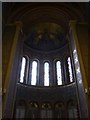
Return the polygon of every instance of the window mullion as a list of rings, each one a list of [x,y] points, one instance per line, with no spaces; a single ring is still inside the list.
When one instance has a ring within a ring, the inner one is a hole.
[[[26,80],[27,70],[27,59],[26,61],[24,74],[24,82],[22,83],[26,84]]]
[[[61,69],[62,79],[62,83],[64,86],[65,82],[65,76],[64,63],[64,59],[62,57],[61,62]]]
[[[31,85],[31,60],[29,60],[29,67],[28,72],[29,70],[28,74],[29,72],[28,79],[28,84]]]

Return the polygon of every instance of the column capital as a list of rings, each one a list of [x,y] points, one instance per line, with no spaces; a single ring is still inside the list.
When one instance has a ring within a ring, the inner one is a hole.
[[[75,20],[71,20],[69,23],[70,28],[71,27],[76,25],[77,23],[77,21]]]
[[[69,32],[72,30],[76,30],[76,26],[77,22],[76,20],[71,20],[69,23],[70,31]]]
[[[17,26],[21,27],[21,29],[23,25],[21,21],[16,21],[14,24]]]

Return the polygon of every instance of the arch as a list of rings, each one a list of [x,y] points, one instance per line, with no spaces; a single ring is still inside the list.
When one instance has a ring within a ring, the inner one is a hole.
[[[42,118],[52,118],[52,113],[51,104],[48,102],[46,102],[42,104],[41,117]]]
[[[24,20],[24,22],[28,27],[27,23],[31,24],[29,26],[37,23],[42,21],[44,22],[48,21],[53,22],[55,22],[62,25],[62,28],[68,29],[68,27],[67,22],[71,19],[75,19],[77,18],[78,20],[82,20],[84,19],[83,16],[79,10],[79,12],[75,10],[74,6],[73,9],[70,5],[68,6],[64,4],[61,4],[60,8],[58,5],[58,7],[54,6],[54,4],[50,6],[45,5],[43,6],[42,7],[43,4],[40,5],[42,6],[35,7],[29,10],[30,6],[28,5],[21,7],[21,10],[20,8],[17,10],[12,14],[11,15],[8,21],[8,22],[12,22],[11,21],[19,19],[20,21]],[[28,30],[24,28],[25,32],[26,31]],[[75,14],[72,14],[73,13]]]
[[[31,101],[29,103],[29,108],[39,108],[39,106],[37,102]]]
[[[58,102],[54,105],[55,109],[63,108],[64,107],[64,103],[62,102]]]
[[[43,103],[41,107],[43,108],[41,109],[51,109],[51,104],[47,102]]]
[[[37,102],[35,101],[30,101],[28,104],[28,108],[29,106],[28,111],[28,115],[27,113],[28,117],[29,118],[38,118],[38,111],[39,113],[38,109],[39,111],[39,106]]]

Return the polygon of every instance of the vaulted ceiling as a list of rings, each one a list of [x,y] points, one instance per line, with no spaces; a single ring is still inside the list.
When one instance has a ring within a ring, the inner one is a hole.
[[[81,3],[75,2],[69,3],[71,2],[66,3],[62,2],[56,3],[35,3],[31,2],[27,3],[28,2],[17,3],[13,3],[3,3],[3,24],[12,23],[16,21],[21,21],[23,24],[23,31],[26,35],[27,36],[27,40],[25,42],[26,44],[35,49],[44,50],[51,50],[59,48],[64,45],[67,41],[65,37],[68,32],[69,28],[69,24],[70,20],[76,20],[79,22],[83,22],[87,21],[87,3]],[[42,45],[43,43],[43,47]]]
[[[31,2],[27,3],[26,1],[26,3],[24,2],[20,3],[16,2],[11,2],[9,3],[3,3],[3,19],[5,23],[7,23],[17,21],[22,21],[23,25],[23,26],[25,33],[28,33],[31,27],[35,24],[43,22],[51,22],[56,23],[63,27],[66,31],[68,29],[68,25],[70,20],[85,21],[87,17],[86,18],[86,14],[87,4],[86,3],[70,2],[66,3],[61,2],[57,3],[41,3],[37,2],[35,3]]]
[[[69,41],[66,39],[66,35],[62,27],[59,25],[58,24],[45,22],[46,23],[41,23],[34,25],[33,26],[31,29],[30,33],[26,41],[25,40],[26,45],[30,46],[32,48],[38,50],[36,49],[44,51],[49,51],[53,50],[58,49],[64,46]]]

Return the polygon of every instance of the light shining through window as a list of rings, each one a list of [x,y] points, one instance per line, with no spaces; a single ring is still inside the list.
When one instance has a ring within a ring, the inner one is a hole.
[[[58,85],[62,85],[62,80],[61,67],[61,62],[59,61],[57,61],[56,64],[57,76],[57,83]]]
[[[69,72],[70,82],[73,82],[72,70],[71,65],[71,61],[69,56],[68,58],[68,62]]]
[[[24,75],[25,71],[26,60],[23,56],[22,61],[21,69],[20,78],[20,82],[23,83],[24,82],[24,78],[25,74]]]
[[[37,77],[37,63],[38,62],[34,61],[32,63],[32,70],[31,81],[31,85],[36,85]]]
[[[47,63],[44,63],[44,86],[49,86],[49,63],[45,62]]]
[[[81,85],[82,82],[82,78],[80,70],[80,65],[78,59],[78,57],[76,49],[75,48],[73,52],[74,58],[74,60],[76,72],[77,79]]]

